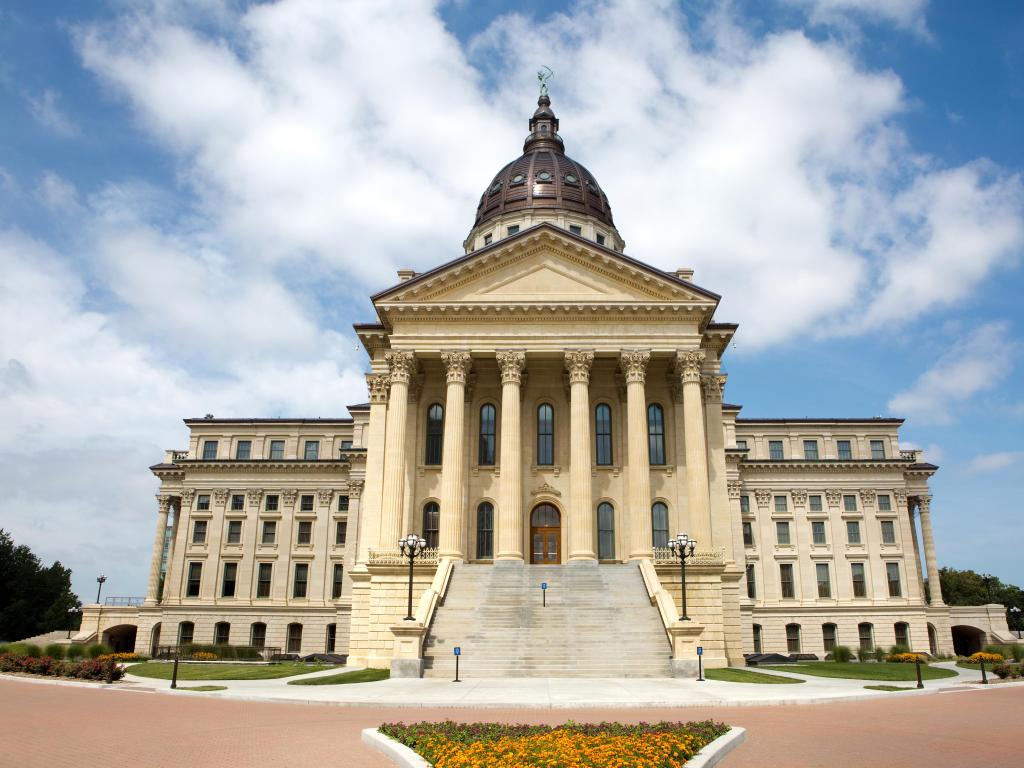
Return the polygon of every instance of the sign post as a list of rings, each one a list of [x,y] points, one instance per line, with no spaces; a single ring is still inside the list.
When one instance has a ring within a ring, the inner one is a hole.
[[[698,675],[697,682],[703,682],[704,680],[702,670],[702,658],[703,650],[702,646],[697,646],[698,666]]]
[[[462,682],[459,678],[459,661],[461,654],[461,647],[455,646],[453,650],[455,658],[455,665],[456,674],[455,678],[453,682]]]
[[[541,585],[543,600],[543,607],[546,607],[546,592],[548,588],[548,584],[546,582],[542,582]]]

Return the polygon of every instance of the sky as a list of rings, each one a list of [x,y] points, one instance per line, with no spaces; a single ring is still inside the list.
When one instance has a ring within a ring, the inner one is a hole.
[[[777,0],[673,3],[666,0],[452,1],[6,0],[0,13],[0,524],[44,558],[71,566],[75,591],[91,602],[99,573],[108,576],[104,595],[144,595],[155,522],[157,481],[146,468],[187,441],[184,417],[346,416],[345,404],[365,402],[364,359],[350,324],[375,319],[367,296],[393,284],[398,267],[422,271],[459,256],[480,194],[498,169],[519,154],[536,98],[536,69],[552,67],[551,96],[568,152],[599,178],[631,256],[668,270],[691,266],[697,284],[723,295],[716,319],[741,323],[723,366],[730,376],[725,396],[749,417],[897,415],[906,418],[901,440],[942,467],[932,481],[934,525],[940,565],[981,570],[1024,585],[1019,487],[1024,479],[1024,380],[1021,295],[1024,242],[1024,6],[1017,2],[933,3],[926,0]]]

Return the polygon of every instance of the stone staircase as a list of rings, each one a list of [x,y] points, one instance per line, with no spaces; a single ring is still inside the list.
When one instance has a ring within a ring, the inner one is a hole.
[[[670,673],[670,648],[657,608],[651,605],[637,564],[598,564],[593,561],[575,561],[565,565],[531,565],[518,561],[499,561],[492,565],[456,564],[443,602],[439,605],[425,641],[424,676],[454,679],[455,667],[453,647],[461,646],[460,675],[468,678],[499,677],[669,677]],[[541,582],[548,583],[547,607],[542,607]]]

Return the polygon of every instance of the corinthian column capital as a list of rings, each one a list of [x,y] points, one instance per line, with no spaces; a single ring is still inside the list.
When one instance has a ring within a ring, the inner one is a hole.
[[[709,403],[721,403],[724,395],[724,387],[726,383],[727,376],[723,374],[710,374],[702,377],[701,382],[703,389],[705,401]]]
[[[920,495],[916,497],[919,510],[922,514],[928,514],[930,511],[930,507],[931,495]]]
[[[593,351],[579,350],[565,352],[565,366],[569,373],[570,384],[580,383],[589,384],[590,372],[594,357]]]
[[[443,352],[441,356],[447,373],[447,383],[466,383],[468,373],[471,366],[471,357],[468,352],[460,351],[454,351],[452,352]]]
[[[385,359],[389,367],[390,377],[392,383],[409,383],[413,372],[415,358],[412,352],[406,351],[390,351],[385,354]]]
[[[679,351],[676,358],[676,369],[683,383],[699,383],[701,375],[701,367],[705,358],[705,352],[699,350]]]
[[[626,383],[645,383],[646,371],[650,358],[650,352],[647,350],[625,350],[620,353],[620,365],[625,376]]]
[[[504,350],[496,352],[496,359],[501,370],[501,378],[502,384],[520,384],[522,380],[522,374],[525,364],[525,352],[514,350]]]
[[[387,404],[391,379],[389,374],[368,374],[366,378],[369,394],[371,404]]]
[[[160,494],[156,496],[158,503],[158,510],[160,514],[167,514],[169,511],[171,501],[171,497],[168,495]]]

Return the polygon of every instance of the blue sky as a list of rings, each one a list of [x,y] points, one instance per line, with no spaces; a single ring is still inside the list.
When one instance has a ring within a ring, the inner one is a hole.
[[[344,403],[363,401],[360,356],[349,325],[373,317],[366,296],[390,284],[396,267],[428,268],[458,255],[483,186],[519,149],[535,94],[534,70],[542,63],[556,69],[551,91],[569,153],[592,169],[608,193],[630,255],[664,268],[694,267],[696,282],[724,296],[718,319],[742,323],[729,357],[727,398],[750,416],[905,416],[902,437],[943,467],[933,482],[936,533],[941,563],[987,571],[1024,585],[1018,488],[1024,478],[1021,271],[1023,236],[1024,9],[1017,3],[930,3],[925,0],[788,0],[723,4],[593,0],[589,2],[334,2],[306,0],[256,4],[223,1],[8,2],[0,9],[0,481],[0,524],[43,556],[72,566],[79,593],[90,598],[96,573],[107,572],[109,595],[143,593],[156,508],[148,466],[185,441],[184,416],[342,415]]]

